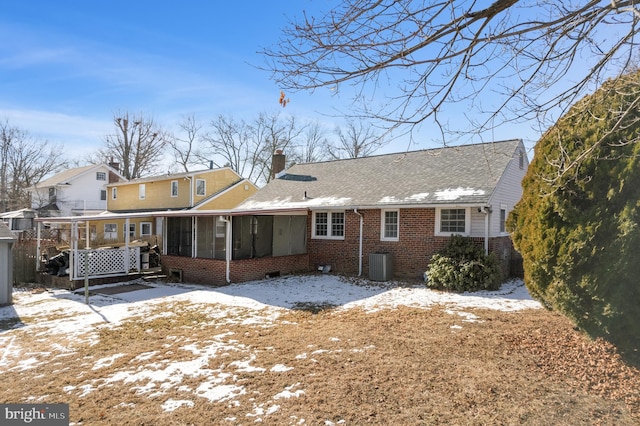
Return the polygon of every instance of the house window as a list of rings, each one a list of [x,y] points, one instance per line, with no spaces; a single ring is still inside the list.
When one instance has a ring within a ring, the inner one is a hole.
[[[112,240],[117,239],[117,224],[113,223],[106,223],[108,224],[104,224],[104,239],[107,240]]]
[[[107,191],[105,190],[100,190],[100,200],[102,201],[106,201],[107,197]]]
[[[500,232],[502,233],[506,233],[506,220],[507,212],[506,207],[502,207],[501,205],[500,214]]]
[[[52,202],[56,202],[56,188],[54,187],[50,187],[48,190],[49,197],[49,201]]]
[[[206,193],[206,181],[202,179],[196,179],[196,195],[199,196],[204,196]]]
[[[399,237],[399,210],[382,210],[382,214],[381,223],[382,227],[381,232],[381,240],[394,241],[398,241]]]
[[[313,229],[315,238],[340,239],[344,239],[345,225],[345,212],[314,212],[313,220],[314,219]]]
[[[141,222],[140,227],[140,237],[149,236],[153,235],[151,230],[152,228],[152,223],[150,222]]]
[[[136,224],[134,223],[130,223],[129,226],[129,238],[135,238]],[[122,228],[125,229],[126,229],[126,225]],[[125,236],[126,238],[126,233]]]
[[[101,181],[106,181],[106,173],[104,172],[96,172],[96,180]]]
[[[171,182],[171,197],[177,197],[178,195],[178,181],[176,180],[172,181]]]
[[[113,188],[112,189],[112,199],[115,200],[117,199],[117,188],[115,187]]]
[[[139,198],[140,200],[144,200],[146,197],[146,185],[144,184],[139,184]]]
[[[436,216],[436,235],[445,236],[453,234],[468,234],[470,229],[470,214],[469,209],[463,208],[443,208],[437,209]]]

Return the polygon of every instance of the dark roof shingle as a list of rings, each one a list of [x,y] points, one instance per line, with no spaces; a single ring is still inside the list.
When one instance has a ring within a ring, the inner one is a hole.
[[[417,205],[486,203],[491,195],[508,164],[514,157],[517,148],[521,143],[520,139],[505,141],[389,154],[360,158],[294,165],[282,176],[273,180],[251,197],[244,201],[238,208],[251,209],[265,209],[303,207],[377,207],[407,205]]]

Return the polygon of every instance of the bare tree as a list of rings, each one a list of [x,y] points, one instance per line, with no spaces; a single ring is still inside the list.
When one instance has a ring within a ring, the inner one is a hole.
[[[369,156],[385,144],[384,138],[378,135],[373,131],[372,127],[361,121],[348,120],[345,128],[336,127],[335,131],[338,141],[333,145],[328,147],[328,153],[333,159],[348,158],[356,158]]]
[[[152,118],[145,117],[141,114],[133,115],[126,112],[114,114],[115,133],[105,136],[104,147],[100,152],[102,158],[113,158],[120,163],[120,171],[125,178],[132,179],[141,177],[152,172],[162,160],[164,148],[168,139],[166,131],[156,124]]]
[[[189,166],[194,164],[198,157],[197,145],[201,135],[204,124],[196,119],[195,115],[183,116],[183,118],[179,125],[181,132],[180,136],[174,136],[169,138],[167,142],[172,152],[178,166],[185,172],[189,172]]]
[[[537,118],[542,129],[547,127],[582,96],[600,86],[607,78],[618,75],[632,61],[640,25],[640,9],[636,0],[592,0],[577,2],[550,0],[495,0],[490,3],[460,0],[392,1],[347,0],[322,17],[305,16],[284,29],[281,44],[264,51],[267,67],[284,90],[310,90],[326,87],[338,93],[348,85],[356,88],[355,96],[365,102],[354,114],[379,119],[389,128],[405,125],[414,126],[426,121],[438,124],[444,136],[466,127],[465,131],[482,132],[509,121]],[[462,113],[450,124],[445,106],[462,108]],[[374,92],[377,103],[364,95]]]
[[[202,136],[203,145],[202,152],[197,155],[201,161],[212,161],[217,167],[228,166],[240,175],[257,184],[268,182],[270,173],[272,155],[278,150],[285,150],[294,146],[293,141],[299,133],[295,119],[291,117],[282,118],[279,114],[273,114],[261,113],[255,120],[249,123],[235,120],[231,117],[221,115],[210,122],[210,130]]]
[[[261,113],[250,127],[250,135],[254,143],[257,148],[255,162],[256,164],[255,183],[269,182],[271,177],[272,156],[279,150],[287,153],[290,149],[293,153],[295,144],[294,140],[300,135],[301,129],[298,128],[295,117],[291,116],[285,116],[284,118],[278,114],[273,114]]]
[[[5,119],[0,125],[0,212],[9,211],[27,207],[31,205],[28,189],[40,182],[45,176],[58,171],[66,167],[66,162],[63,158],[63,150],[61,146],[53,145],[46,141],[42,141],[29,135],[26,131],[12,125]]]
[[[231,117],[223,115],[219,115],[209,123],[209,130],[202,137],[203,144],[202,151],[199,155],[199,161],[212,161],[216,167],[229,167],[241,176],[248,177],[253,174],[253,164],[250,159],[254,157],[255,148],[248,135],[249,132],[247,124],[243,121],[236,121]]]
[[[303,132],[300,134],[299,141],[294,152],[290,156],[291,160],[297,163],[308,163],[322,161],[327,155],[327,149],[330,144],[325,134],[325,129],[321,126],[319,122],[315,121],[307,124],[304,128]]]

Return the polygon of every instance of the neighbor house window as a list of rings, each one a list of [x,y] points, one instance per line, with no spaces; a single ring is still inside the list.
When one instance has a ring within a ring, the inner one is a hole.
[[[105,190],[100,190],[100,200],[102,201],[106,201],[107,197],[107,191]]]
[[[146,185],[144,184],[139,184],[139,198],[140,200],[144,200],[146,197]]]
[[[144,237],[145,236],[151,236],[152,234],[152,230],[151,232],[152,227],[152,223],[150,222],[141,222],[140,227],[140,235]]]
[[[382,210],[381,225],[381,240],[398,241],[399,237],[399,210]]]
[[[135,238],[136,224],[134,223],[130,223],[129,226],[129,238]],[[126,230],[126,224],[123,228]]]
[[[171,197],[177,197],[178,195],[178,181],[176,180],[172,181],[171,182]]]
[[[113,187],[115,188],[112,188],[112,198],[113,200],[117,199],[117,188]]]
[[[345,212],[314,212],[313,220],[314,219],[313,229],[315,238],[340,239],[344,239],[345,225]]]
[[[443,208],[437,209],[436,216],[436,235],[467,234],[469,233],[470,227],[470,214],[467,208]]]
[[[108,224],[104,224],[104,239],[106,240],[110,240],[117,239],[117,224],[113,223],[106,223]]]
[[[104,172],[96,172],[96,180],[101,181],[106,181],[106,173]]]
[[[196,179],[196,195],[199,196],[204,196],[206,193],[206,181],[202,179]]]
[[[56,188],[54,187],[50,187],[48,190],[49,197],[49,201],[51,202],[55,202],[56,200]]]

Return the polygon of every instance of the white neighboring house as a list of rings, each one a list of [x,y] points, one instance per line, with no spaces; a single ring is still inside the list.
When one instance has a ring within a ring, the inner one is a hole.
[[[39,183],[30,189],[33,209],[37,211],[39,217],[64,217],[80,215],[95,214],[105,211],[107,207],[107,184],[127,180],[118,170],[110,165],[104,163],[92,165],[67,170],[59,173]]]

